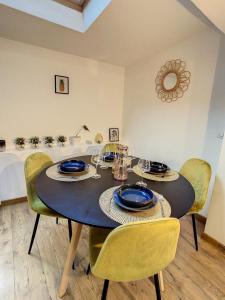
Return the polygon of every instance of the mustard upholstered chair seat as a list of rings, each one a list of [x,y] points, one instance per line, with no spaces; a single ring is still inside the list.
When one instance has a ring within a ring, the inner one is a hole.
[[[107,152],[113,152],[117,153],[118,151],[118,146],[122,146],[121,144],[117,143],[109,143],[105,145],[102,150],[102,153]]]
[[[188,213],[192,215],[193,229],[196,249],[198,251],[197,233],[195,221],[195,216],[194,214],[199,212],[204,206],[207,199],[208,191],[211,175],[211,168],[208,162],[205,161],[200,159],[193,158],[185,162],[180,171],[180,174],[184,176],[191,184],[195,192],[195,200],[193,205]]]
[[[57,217],[63,218],[62,216],[56,213],[50,209],[46,206],[45,205],[35,193],[32,197],[33,199],[31,209],[36,212],[40,214],[48,216]]]
[[[180,229],[180,225],[178,219],[168,218],[152,221],[144,221],[131,223],[120,226],[113,231],[95,228],[90,228],[89,239],[89,246],[90,262],[92,273],[96,276],[103,279],[108,280],[123,282],[144,279],[153,276],[153,275],[157,277],[159,272],[171,263],[175,256]],[[106,289],[104,284],[104,290]],[[158,293],[160,293],[158,288]]]
[[[211,177],[211,168],[209,164],[205,161],[200,159],[196,159],[194,158],[189,160],[181,167],[180,174],[182,175],[190,182],[194,189],[195,193],[195,200],[193,205],[189,212],[190,213],[194,213],[198,212],[204,207],[207,197],[210,179]]]
[[[29,248],[28,254],[30,254],[38,225],[39,221],[40,215],[52,216],[57,218],[62,216],[56,213],[44,205],[44,204],[37,195],[35,189],[35,180],[38,174],[44,169],[53,164],[53,162],[50,157],[46,153],[38,152],[31,155],[26,159],[24,169],[26,183],[28,204],[33,211],[37,213],[36,219],[33,231]],[[72,232],[71,220],[68,220],[69,233],[69,237],[71,238]]]
[[[50,157],[46,154],[41,152],[37,152],[37,153],[31,155],[26,159],[25,164],[25,175],[27,190],[27,197],[30,208],[36,212],[37,213],[49,216],[58,217],[62,217],[44,205],[44,204],[37,195],[35,189],[35,179],[38,174],[45,168],[46,168],[54,163],[53,162]]]

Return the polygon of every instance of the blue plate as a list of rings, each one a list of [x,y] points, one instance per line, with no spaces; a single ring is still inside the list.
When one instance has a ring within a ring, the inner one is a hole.
[[[113,194],[113,198],[116,204],[120,207],[129,211],[140,212],[140,211],[144,211],[150,209],[156,205],[158,200],[157,199],[155,195],[153,195],[153,198],[151,202],[147,205],[143,207],[134,207],[126,206],[121,200],[117,193],[118,190],[115,190]]]
[[[69,160],[62,162],[59,166],[59,171],[67,173],[72,173],[81,172],[85,170],[86,168],[86,163],[82,161],[76,160]]]
[[[169,172],[169,168],[166,164],[158,162],[152,161],[150,163],[150,170],[146,173],[155,174],[162,174],[167,172],[168,170]]]
[[[152,191],[149,189],[145,187],[140,186],[140,185],[133,184],[131,185],[124,185],[114,192],[118,197],[121,203],[127,207],[134,208],[142,208],[146,206],[149,206],[153,201],[154,196]]]
[[[113,162],[116,157],[117,157],[117,153],[113,152],[105,152],[107,153],[103,153],[104,159],[106,162]]]

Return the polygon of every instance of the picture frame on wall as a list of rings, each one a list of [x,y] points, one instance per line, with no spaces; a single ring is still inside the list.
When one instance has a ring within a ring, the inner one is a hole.
[[[112,142],[118,142],[119,140],[119,128],[109,128],[109,141]]]
[[[60,94],[69,94],[69,77],[65,76],[57,75],[55,75],[55,93]]]

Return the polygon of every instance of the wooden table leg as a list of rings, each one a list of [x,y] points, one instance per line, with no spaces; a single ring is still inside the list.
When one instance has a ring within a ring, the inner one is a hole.
[[[62,277],[58,293],[60,298],[61,298],[66,294],[67,286],[68,288],[69,277],[72,267],[73,262],[75,258],[77,248],[79,241],[80,236],[82,227],[82,224],[76,223],[74,222],[72,225],[72,238],[70,243],[66,260]]]
[[[159,275],[159,279],[160,289],[163,293],[165,289],[164,285],[163,274],[161,270],[158,275]]]

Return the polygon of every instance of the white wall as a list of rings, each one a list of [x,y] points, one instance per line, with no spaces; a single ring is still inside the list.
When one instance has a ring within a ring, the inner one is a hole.
[[[73,135],[78,128],[84,123],[91,129],[91,133],[83,133],[84,139],[93,139],[97,132],[103,133],[105,140],[108,140],[108,127],[119,127],[121,130],[122,122],[123,90],[124,88],[124,69],[119,67],[71,55],[70,55],[0,38],[0,137],[7,139],[8,146],[14,137],[19,136],[23,136],[28,137],[34,135],[42,136],[63,134],[67,136]],[[64,75],[70,77],[70,95],[55,94],[54,89],[54,74]]]
[[[218,139],[218,132],[222,138],[223,131],[225,128],[225,91],[224,87],[225,81],[225,36],[222,36],[220,40],[220,44],[218,57],[211,103],[206,136],[205,140],[204,155],[214,165],[219,165],[216,169],[216,180],[211,182],[210,192],[212,195],[212,199],[210,203],[205,231],[209,235],[224,245],[225,245],[225,166],[225,139]]]
[[[215,177],[217,173],[218,169],[218,164],[221,150],[223,142],[223,138],[225,127],[225,92],[224,88],[225,80],[225,37],[221,35],[219,46],[217,62],[216,67],[213,87],[210,106],[208,117],[208,121],[203,152],[203,158],[205,159],[213,166],[212,171],[212,178],[209,190],[209,194],[208,197],[211,198],[214,185]],[[208,211],[209,205],[209,201],[205,207],[203,211]]]
[[[123,137],[126,142],[135,146],[135,152],[139,155],[147,158],[166,162],[172,167],[179,169],[183,162],[192,157],[202,157],[212,90],[219,43],[219,34],[208,30],[198,34],[167,50],[126,69],[125,78],[124,124],[123,129]],[[191,82],[188,90],[181,99],[173,103],[163,103],[157,97],[155,90],[155,78],[157,73],[160,68],[167,60],[175,59],[180,58],[186,62],[187,68],[191,73]]]
[[[214,187],[212,198],[209,209],[205,231],[206,234],[218,241],[225,246],[225,166],[225,141],[223,144],[219,162],[217,174]]]

